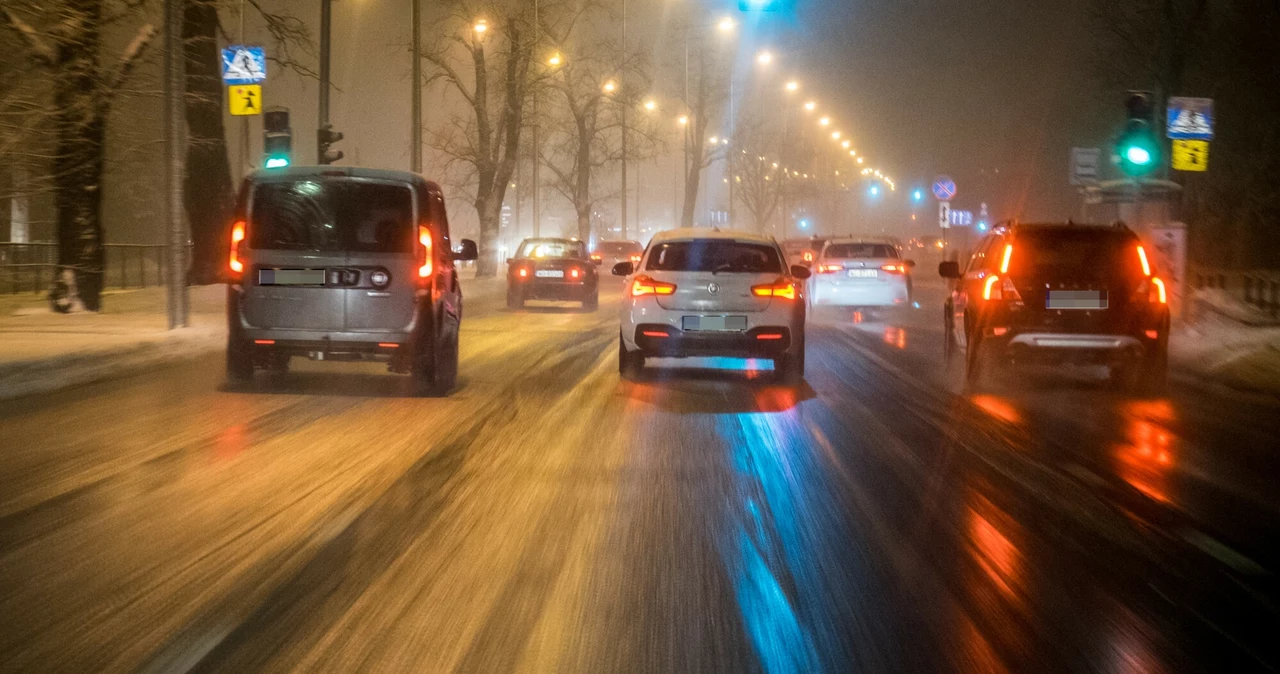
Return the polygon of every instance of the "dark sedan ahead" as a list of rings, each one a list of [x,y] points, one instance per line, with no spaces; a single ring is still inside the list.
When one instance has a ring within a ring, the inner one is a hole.
[[[567,301],[581,302],[584,310],[593,311],[598,308],[598,272],[596,268],[600,263],[589,258],[586,245],[579,240],[556,238],[529,238],[521,243],[515,256],[507,260],[507,304],[509,308],[521,308],[528,300]]]

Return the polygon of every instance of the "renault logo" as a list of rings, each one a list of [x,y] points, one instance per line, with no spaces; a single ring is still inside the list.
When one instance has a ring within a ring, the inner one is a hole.
[[[713,282],[708,285],[707,289],[710,294],[717,294],[720,289],[718,284]]]

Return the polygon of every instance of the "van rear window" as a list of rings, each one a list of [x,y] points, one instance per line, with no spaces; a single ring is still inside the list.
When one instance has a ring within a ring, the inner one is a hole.
[[[411,253],[414,243],[413,193],[409,186],[337,179],[308,179],[292,181],[260,183],[254,187],[248,230],[250,248],[262,250],[283,250],[388,253]]]

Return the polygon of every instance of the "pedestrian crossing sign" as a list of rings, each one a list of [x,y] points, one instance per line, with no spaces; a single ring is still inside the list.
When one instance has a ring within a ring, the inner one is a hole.
[[[231,115],[236,116],[262,115],[262,85],[236,85],[228,87],[228,101]]]
[[[1209,148],[1209,142],[1201,140],[1173,140],[1171,156],[1172,160],[1172,169],[1180,171],[1202,172],[1207,171]]]

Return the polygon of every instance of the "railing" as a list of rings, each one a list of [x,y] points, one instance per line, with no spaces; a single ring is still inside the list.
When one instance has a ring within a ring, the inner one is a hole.
[[[48,242],[34,243],[12,243],[0,242],[0,293],[41,292],[48,288],[56,271],[57,244]],[[148,244],[105,244],[106,261],[104,288],[138,288],[164,284],[167,277],[168,265],[168,246]]]
[[[1280,271],[1260,270],[1232,271],[1208,268],[1192,268],[1189,277],[1193,290],[1217,289],[1264,312],[1273,317],[1280,316]]]

